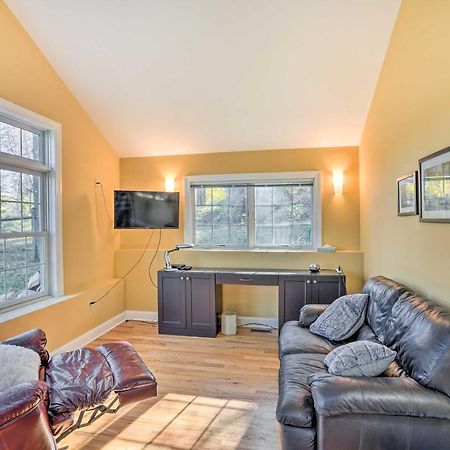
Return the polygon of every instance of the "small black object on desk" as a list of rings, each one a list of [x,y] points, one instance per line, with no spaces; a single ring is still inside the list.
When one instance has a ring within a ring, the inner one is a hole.
[[[182,264],[171,264],[171,267],[178,270],[191,270],[192,268],[193,267],[188,265]]]

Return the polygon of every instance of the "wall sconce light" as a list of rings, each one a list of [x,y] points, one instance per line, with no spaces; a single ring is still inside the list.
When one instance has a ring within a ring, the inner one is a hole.
[[[175,182],[174,178],[168,177],[166,178],[165,179],[165,191],[168,192],[174,192],[175,188]]]
[[[341,171],[334,171],[333,173],[333,177],[334,191],[335,195],[342,195],[343,191],[343,172]]]

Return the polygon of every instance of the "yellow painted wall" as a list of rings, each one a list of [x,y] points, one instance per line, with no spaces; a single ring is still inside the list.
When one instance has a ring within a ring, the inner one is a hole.
[[[4,3],[0,0],[0,97],[58,122],[62,124],[63,180],[64,281],[66,294],[82,293],[71,300],[6,323],[0,324],[0,338],[24,331],[34,326],[40,326],[51,336],[49,348],[56,348],[123,310],[123,300],[120,290],[101,305],[94,311],[87,308],[87,297],[97,295],[113,277],[114,253],[119,244],[119,235],[114,231],[105,213],[100,194],[94,183],[95,177],[99,177],[103,183],[109,206],[112,204],[112,192],[119,184],[119,160],[111,147]]]
[[[90,286],[86,291],[75,294],[67,300],[0,324],[0,339],[12,336],[32,328],[40,328],[46,331],[48,342],[47,348],[52,351],[87,332],[124,311],[124,302],[123,285],[120,285],[108,295],[107,301],[103,301],[92,307],[87,304],[94,298],[98,298],[117,280],[111,280],[107,282],[102,282],[95,286]]]
[[[418,159],[450,145],[450,2],[446,0],[403,0],[367,121],[360,149],[361,179],[361,226],[365,273],[366,277],[381,273],[407,284],[421,292],[450,305],[450,224],[420,223],[418,217],[398,217],[396,201],[396,178],[404,174],[418,169]]]
[[[121,188],[135,190],[164,190],[165,177],[174,177],[176,181],[176,190],[181,192],[180,213],[180,230],[163,230],[161,246],[163,250],[184,241],[184,176],[191,175],[229,173],[281,172],[318,170],[322,172],[323,243],[335,244],[340,252],[330,255],[307,252],[247,252],[225,251],[183,251],[173,254],[172,261],[187,263],[198,267],[305,268],[312,262],[318,262],[324,267],[335,267],[340,264],[349,276],[349,290],[356,291],[362,287],[362,256],[359,250],[359,171],[358,148],[332,148],[239,152],[176,156],[120,159]],[[236,310],[239,314],[247,316],[277,317],[277,288],[268,287],[224,286],[224,308]],[[125,281],[126,309],[157,311],[156,289],[149,283],[148,264],[158,241],[158,232],[154,233],[144,262]],[[138,258],[150,235],[151,231],[125,230],[121,232],[121,249],[116,254],[116,276],[124,274]],[[331,172],[337,169],[344,170],[344,195],[334,196]],[[163,266],[161,251],[152,267],[152,276],[156,279],[156,271]]]

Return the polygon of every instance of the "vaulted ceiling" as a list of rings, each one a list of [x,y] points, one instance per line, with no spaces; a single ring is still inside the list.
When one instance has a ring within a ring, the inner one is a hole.
[[[7,0],[7,4],[121,157],[265,149],[358,145],[400,4],[399,0]]]

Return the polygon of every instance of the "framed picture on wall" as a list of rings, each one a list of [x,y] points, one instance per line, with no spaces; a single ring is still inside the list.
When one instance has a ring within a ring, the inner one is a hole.
[[[418,174],[416,170],[415,172],[405,175],[397,179],[398,216],[418,215],[418,197],[417,192],[418,178]]]
[[[420,184],[420,220],[424,222],[450,222],[450,146],[444,149],[419,160]]]

